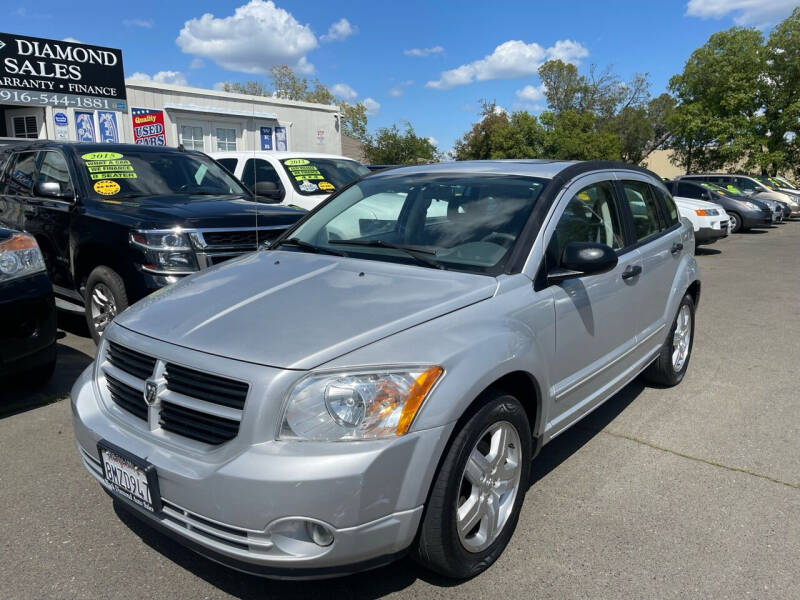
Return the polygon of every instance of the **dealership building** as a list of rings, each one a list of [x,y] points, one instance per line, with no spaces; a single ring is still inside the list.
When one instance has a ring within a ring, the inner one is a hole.
[[[339,109],[333,106],[135,80],[123,80],[122,54],[119,50],[81,44],[0,33],[0,137],[178,146],[207,152],[226,151],[297,151],[342,154],[342,140]]]

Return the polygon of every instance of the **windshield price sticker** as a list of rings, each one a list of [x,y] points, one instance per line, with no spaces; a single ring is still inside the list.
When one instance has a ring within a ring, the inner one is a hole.
[[[104,196],[108,196],[117,194],[121,190],[120,186],[117,182],[109,180],[102,180],[96,182],[93,187],[94,191],[99,194]]]
[[[335,189],[334,185],[329,182],[325,181],[322,181],[318,183],[319,190],[320,189],[326,191],[332,191]]]
[[[293,166],[306,165],[310,164],[310,161],[306,159],[289,159],[284,161],[285,166]]]
[[[134,168],[129,165],[104,165],[106,166],[87,167],[90,173],[115,172],[133,172]]]
[[[96,161],[98,160],[103,161],[120,159],[124,158],[122,154],[113,152],[93,152],[91,153],[84,154],[80,156],[85,161]]]
[[[91,180],[114,179],[135,179],[139,176],[135,173],[111,172],[104,172],[102,173],[90,173],[89,175]]]
[[[301,191],[308,192],[312,192],[317,190],[318,186],[315,184],[308,181],[304,181],[298,186]]]

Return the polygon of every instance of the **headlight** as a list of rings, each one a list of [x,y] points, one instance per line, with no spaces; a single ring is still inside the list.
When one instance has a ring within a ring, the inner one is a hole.
[[[715,216],[719,214],[718,210],[716,209],[695,209],[696,214],[699,216]]]
[[[366,370],[310,375],[303,379],[292,389],[287,400],[279,435],[280,439],[324,441],[348,441],[392,437],[406,434],[425,399],[443,373],[442,366]]]
[[[140,248],[144,251],[146,259],[142,267],[146,271],[159,274],[171,275],[178,274],[187,274],[198,270],[196,259],[188,235],[179,229],[172,230],[135,230],[131,232],[130,237],[131,244]]]
[[[45,270],[45,263],[35,238],[27,234],[15,233],[10,238],[0,242],[0,282],[3,282],[33,274]]]
[[[751,210],[760,210],[759,206],[751,202],[745,201],[740,201],[740,204],[744,204],[743,205]]]

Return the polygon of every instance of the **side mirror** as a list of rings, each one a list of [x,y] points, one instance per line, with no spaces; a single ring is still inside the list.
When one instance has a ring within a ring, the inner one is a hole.
[[[561,258],[561,267],[552,269],[548,273],[548,283],[558,283],[568,279],[607,272],[616,267],[618,259],[614,250],[605,244],[592,242],[571,242],[566,245]]]
[[[60,183],[54,182],[37,182],[34,187],[34,194],[40,197],[53,198],[65,200],[70,200],[74,198],[74,194],[72,190],[68,189],[62,192]]]
[[[263,197],[274,201],[279,202],[282,198],[282,194],[278,187],[274,182],[262,181],[257,181],[253,187],[253,193],[257,196]]]

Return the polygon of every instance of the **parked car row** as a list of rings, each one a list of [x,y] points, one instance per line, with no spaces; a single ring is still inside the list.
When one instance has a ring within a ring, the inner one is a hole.
[[[733,232],[779,222],[795,194],[771,187],[746,193],[736,186],[739,176],[691,175],[664,182],[645,169],[612,162],[480,161],[370,170],[345,157],[292,153],[223,153],[210,158],[199,152],[139,146],[33,142],[9,146],[0,155],[0,224],[18,231],[0,229],[0,304],[11,294],[27,294],[10,333],[2,329],[0,369],[40,376],[55,360],[55,303],[82,310],[98,347],[96,360],[77,380],[70,395],[75,433],[84,467],[112,497],[149,524],[203,555],[245,572],[288,578],[322,577],[372,568],[409,552],[426,567],[455,579],[475,576],[496,561],[512,537],[529,482],[529,465],[540,449],[640,375],[662,386],[678,385],[689,367],[701,286],[694,245],[716,242]]]

